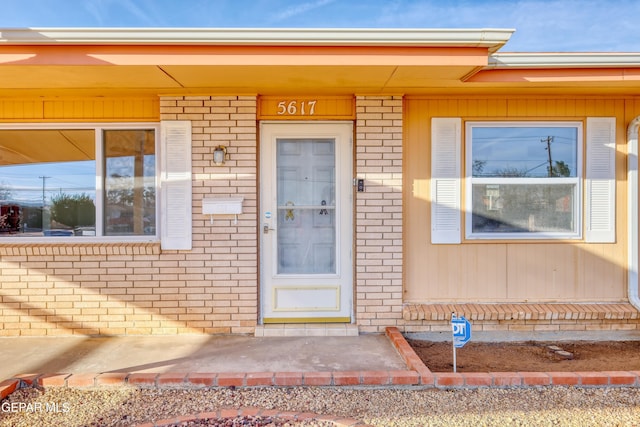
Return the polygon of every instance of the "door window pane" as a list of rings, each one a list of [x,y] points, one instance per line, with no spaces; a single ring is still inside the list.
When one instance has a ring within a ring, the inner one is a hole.
[[[277,252],[277,270],[279,274],[336,274],[336,227],[335,174],[335,141],[331,139],[277,139],[277,199],[278,203]]]

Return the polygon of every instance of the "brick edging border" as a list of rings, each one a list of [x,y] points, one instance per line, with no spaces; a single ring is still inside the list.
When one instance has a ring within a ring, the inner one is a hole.
[[[566,372],[493,372],[461,373],[432,373],[419,357],[396,327],[388,327],[385,332],[409,368],[417,372],[420,376],[420,384],[443,388],[509,387],[554,386],[596,386],[640,387],[640,371],[588,371]]]
[[[145,388],[176,387],[249,387],[272,386],[388,386],[415,385],[419,384],[419,377],[416,372],[408,370],[393,370],[391,371],[361,371],[275,372],[225,373],[114,373],[88,373],[80,374],[58,373],[30,375],[19,375],[5,382],[13,387],[7,395],[17,388],[33,386],[44,387],[72,387],[83,388],[103,386],[123,386],[127,385]]]
[[[208,412],[204,412],[192,415],[180,416],[140,424],[134,427],[164,427],[177,424],[181,425],[190,421],[195,421],[205,419],[232,419],[237,417],[250,416],[260,416],[277,418],[284,421],[317,421],[330,422],[337,427],[373,427],[355,419],[344,417],[328,415],[324,415],[308,412],[281,411],[254,407],[244,407],[239,409],[231,408],[223,408],[216,411]]]

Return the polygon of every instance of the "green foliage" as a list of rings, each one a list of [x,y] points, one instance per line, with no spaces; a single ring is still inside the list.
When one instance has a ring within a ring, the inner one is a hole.
[[[78,226],[91,226],[95,225],[95,205],[90,196],[84,193],[80,194],[70,194],[62,193],[52,198],[52,206],[50,212],[52,220],[64,225],[74,228]]]
[[[551,170],[549,174],[550,177],[568,177],[572,174],[571,173],[569,166],[563,161],[555,161],[555,164]],[[548,166],[547,169],[549,169]]]

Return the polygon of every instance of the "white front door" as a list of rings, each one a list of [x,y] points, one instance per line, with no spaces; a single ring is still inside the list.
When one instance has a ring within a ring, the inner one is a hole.
[[[295,322],[350,322],[352,312],[352,123],[297,123],[262,123],[261,128],[261,289],[262,319],[264,323]]]

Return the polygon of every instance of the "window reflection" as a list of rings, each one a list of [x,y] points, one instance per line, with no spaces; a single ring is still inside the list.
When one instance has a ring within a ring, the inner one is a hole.
[[[473,129],[472,173],[474,177],[577,177],[577,128],[573,127],[477,127]]]
[[[153,130],[105,130],[104,134],[105,160],[105,235],[154,235],[156,231],[155,212],[155,138]]]
[[[2,129],[0,133],[0,237],[19,236],[54,236],[95,235],[95,167],[95,130],[79,129]]]

